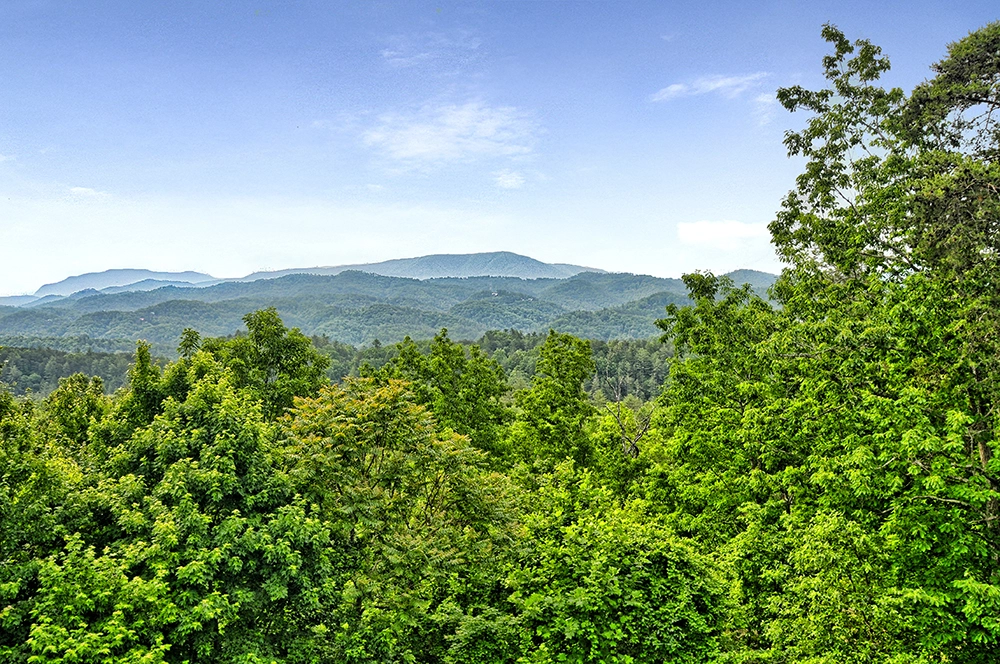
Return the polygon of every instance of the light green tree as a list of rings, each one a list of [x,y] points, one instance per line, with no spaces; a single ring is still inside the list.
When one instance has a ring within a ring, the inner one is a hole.
[[[984,120],[971,124],[959,88],[989,92],[979,102],[989,111],[1000,69],[987,74],[997,27],[992,24],[952,47],[936,78],[910,97],[876,84],[889,63],[870,42],[851,42],[830,25],[823,30],[834,51],[823,61],[830,88],[813,92],[796,87],[779,91],[778,98],[789,110],[805,109],[813,113],[803,130],[787,134],[789,153],[806,157],[807,166],[771,228],[777,251],[790,265],[774,288],[780,310],[703,275],[687,278],[696,307],[671,311],[663,326],[684,356],[672,365],[665,403],[668,454],[649,474],[647,490],[679,530],[697,537],[726,561],[738,607],[729,618],[730,658],[823,662],[990,661],[1000,635],[998,557],[995,402],[997,382],[996,253],[992,246],[995,198],[978,194],[992,187],[995,127]],[[963,70],[964,85],[946,77]]]
[[[451,430],[440,430],[426,408],[418,404],[405,383],[398,380],[377,381],[369,378],[348,380],[341,386],[325,387],[315,399],[297,399],[291,418],[283,423],[286,444],[282,453],[293,488],[315,507],[316,515],[330,525],[331,547],[338,551],[344,572],[326,619],[331,631],[324,655],[329,661],[435,661],[451,648],[442,630],[468,629],[477,620],[465,604],[497,583],[497,566],[512,536],[512,489],[504,477],[487,469],[487,456]]]
[[[409,336],[397,346],[398,354],[378,372],[380,376],[403,379],[410,383],[410,389],[420,404],[427,406],[441,425],[469,438],[474,446],[489,453],[499,461],[506,457],[506,450],[501,448],[502,427],[508,418],[508,409],[503,398],[507,390],[505,375],[499,365],[475,346],[467,350],[460,344],[448,339],[447,330],[442,330],[434,337],[427,354],[422,354]]]

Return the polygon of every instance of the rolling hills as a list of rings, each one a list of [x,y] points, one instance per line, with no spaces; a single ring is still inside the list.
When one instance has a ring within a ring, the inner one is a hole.
[[[527,332],[554,329],[590,339],[647,338],[659,333],[654,321],[664,315],[664,306],[688,302],[682,280],[620,273],[580,272],[565,278],[525,278],[509,276],[451,276],[420,279],[348,270],[329,275],[295,273],[277,277],[184,286],[176,283],[148,290],[83,290],[66,297],[51,296],[19,307],[0,306],[0,345],[15,339],[78,339],[84,351],[90,342],[149,340],[161,354],[172,354],[182,330],[191,327],[208,336],[228,336],[243,328],[242,318],[247,312],[274,306],[287,325],[298,327],[305,333],[355,345],[396,342],[404,337],[429,338],[446,327],[453,338],[474,339],[491,329],[513,329]],[[774,281],[774,275],[743,270],[732,276],[761,290]]]

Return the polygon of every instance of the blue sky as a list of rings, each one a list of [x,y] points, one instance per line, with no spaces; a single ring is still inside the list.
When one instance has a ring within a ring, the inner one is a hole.
[[[781,142],[783,132],[804,122],[776,105],[773,91],[789,84],[821,87],[820,59],[828,51],[819,34],[824,21],[882,46],[894,64],[885,82],[908,89],[925,78],[948,44],[1000,16],[995,2],[641,2],[637,1],[349,2],[12,2],[0,4],[0,248],[0,295],[25,293],[72,274],[122,267],[203,271],[225,278],[259,270],[375,261],[426,254],[508,250],[542,259],[668,277],[696,269],[778,269],[765,230],[802,164],[787,158]]]

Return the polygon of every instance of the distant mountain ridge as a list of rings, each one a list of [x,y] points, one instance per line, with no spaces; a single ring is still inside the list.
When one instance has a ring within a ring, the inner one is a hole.
[[[307,333],[354,345],[395,342],[406,336],[430,339],[444,327],[458,339],[474,339],[491,329],[514,329],[524,332],[547,332],[550,328],[591,339],[648,338],[660,333],[655,323],[670,304],[689,304],[688,291],[681,279],[608,272],[571,265],[552,265],[506,251],[483,254],[435,255],[370,264],[254,273],[242,279],[216,279],[202,272],[168,273],[139,270],[116,270],[73,277],[39,289],[44,295],[0,299],[0,341],[42,339],[50,345],[54,340],[85,339],[102,345],[146,339],[163,355],[172,354],[184,329],[193,328],[206,336],[225,336],[241,330],[245,313],[274,306],[288,325]],[[740,269],[727,275],[737,284],[747,283],[764,298],[777,275]],[[68,295],[53,293],[76,289]]]
[[[255,272],[244,277],[231,279],[220,279],[201,272],[159,272],[142,269],[115,269],[72,276],[57,282],[43,285],[31,296],[19,296],[0,299],[0,303],[16,306],[31,305],[38,298],[49,296],[65,297],[87,290],[109,293],[132,291],[148,291],[168,286],[183,287],[202,287],[224,282],[250,282],[262,279],[273,279],[294,274],[305,274],[331,276],[347,271],[360,271],[384,276],[420,279],[487,276],[532,279],[546,278],[566,279],[582,272],[606,273],[601,269],[562,263],[550,264],[512,252],[500,251],[468,254],[438,254],[368,263]]]
[[[214,277],[207,274],[192,271],[180,272],[160,272],[143,269],[112,269],[101,272],[72,276],[57,282],[43,285],[33,294],[37,297],[44,297],[48,295],[67,296],[80,291],[89,289],[100,290],[111,287],[121,287],[149,280],[179,282],[191,285],[218,280]]]
[[[476,339],[490,329],[514,329],[524,332],[547,332],[550,328],[589,339],[648,338],[661,333],[654,322],[665,315],[665,305],[691,303],[683,280],[622,273],[581,272],[567,279],[502,277],[452,277],[421,279],[385,276],[350,270],[334,275],[295,274],[251,281],[223,281],[205,286],[175,286],[113,293],[83,290],[66,297],[50,295],[20,307],[0,306],[0,339],[18,339],[22,344],[31,339],[90,339],[103,343],[143,339],[152,343],[158,354],[171,355],[184,329],[192,328],[207,336],[225,336],[241,330],[246,313],[275,306],[287,325],[297,327],[306,333],[354,345],[395,342],[406,336],[428,340],[445,327],[457,339]],[[776,275],[747,271],[731,274],[735,282],[756,281],[755,290],[763,296]]]
[[[335,266],[291,269],[252,273],[238,281],[248,281],[267,278],[278,278],[292,274],[307,274],[330,276],[352,270],[377,274],[383,276],[423,279],[455,277],[474,277],[485,276],[530,279],[547,278],[562,279],[571,277],[582,272],[606,272],[596,268],[561,263],[551,264],[511,252],[501,251],[469,254],[437,254],[411,258],[394,259],[376,263],[355,264]]]
[[[192,287],[190,286],[204,287],[218,283],[223,280],[214,279],[201,282],[194,282],[175,280],[147,279],[121,286],[112,286],[103,288],[97,291],[104,294],[110,294],[124,292],[137,292],[154,290],[168,286],[183,287]]]

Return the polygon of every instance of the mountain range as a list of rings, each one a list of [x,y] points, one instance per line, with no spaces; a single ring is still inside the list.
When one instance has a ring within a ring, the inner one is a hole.
[[[528,279],[545,278],[567,278],[582,272],[605,272],[599,269],[567,264],[551,264],[510,252],[489,252],[470,254],[441,254],[371,263],[287,269],[275,271],[258,271],[241,278],[221,279],[201,272],[158,272],[142,269],[114,269],[69,277],[58,282],[43,285],[31,296],[0,297],[0,305],[23,306],[50,296],[66,297],[82,291],[91,290],[107,293],[131,291],[145,291],[168,286],[186,287],[191,286],[206,287],[226,281],[252,281],[278,278],[294,274],[304,274],[333,276],[345,271],[355,270],[379,275],[423,279],[447,277],[497,276]]]
[[[335,275],[345,271],[353,270],[385,276],[421,279],[452,277],[473,277],[477,276],[516,277],[524,279],[551,278],[567,278],[583,272],[605,272],[599,269],[568,264],[555,264],[545,263],[529,257],[510,252],[490,252],[470,254],[440,254],[411,258],[388,260],[384,262],[313,268],[298,268],[267,272],[256,272],[240,280],[247,281],[265,278],[276,278],[293,274]]]
[[[526,332],[554,329],[590,339],[647,338],[660,333],[654,322],[664,316],[666,305],[689,303],[682,280],[639,275],[587,270],[579,266],[550,265],[516,254],[500,252],[491,254],[431,256],[372,264],[380,270],[398,272],[391,276],[332,267],[260,273],[238,280],[214,280],[200,273],[154,273],[127,271],[141,279],[131,284],[106,284],[123,280],[127,270],[77,276],[52,285],[48,293],[19,306],[0,306],[0,345],[46,345],[58,348],[127,346],[139,338],[149,340],[160,354],[172,354],[182,331],[190,326],[206,336],[231,335],[243,328],[242,317],[251,311],[274,306],[287,325],[300,328],[304,333],[356,345],[396,342],[404,337],[430,338],[443,327],[456,339],[476,339],[489,329],[514,329]],[[747,283],[764,296],[776,276],[742,269],[728,275],[738,284]],[[83,284],[100,285],[62,296],[55,292]],[[318,269],[336,271],[332,274],[315,274]],[[532,276],[547,273],[560,276]]]
[[[210,275],[197,272],[159,272],[142,269],[113,269],[102,272],[72,276],[55,283],[42,285],[33,295],[38,298],[51,295],[66,296],[82,290],[91,289],[99,290],[111,287],[125,287],[141,283],[160,283],[168,281],[191,285],[219,280]]]

